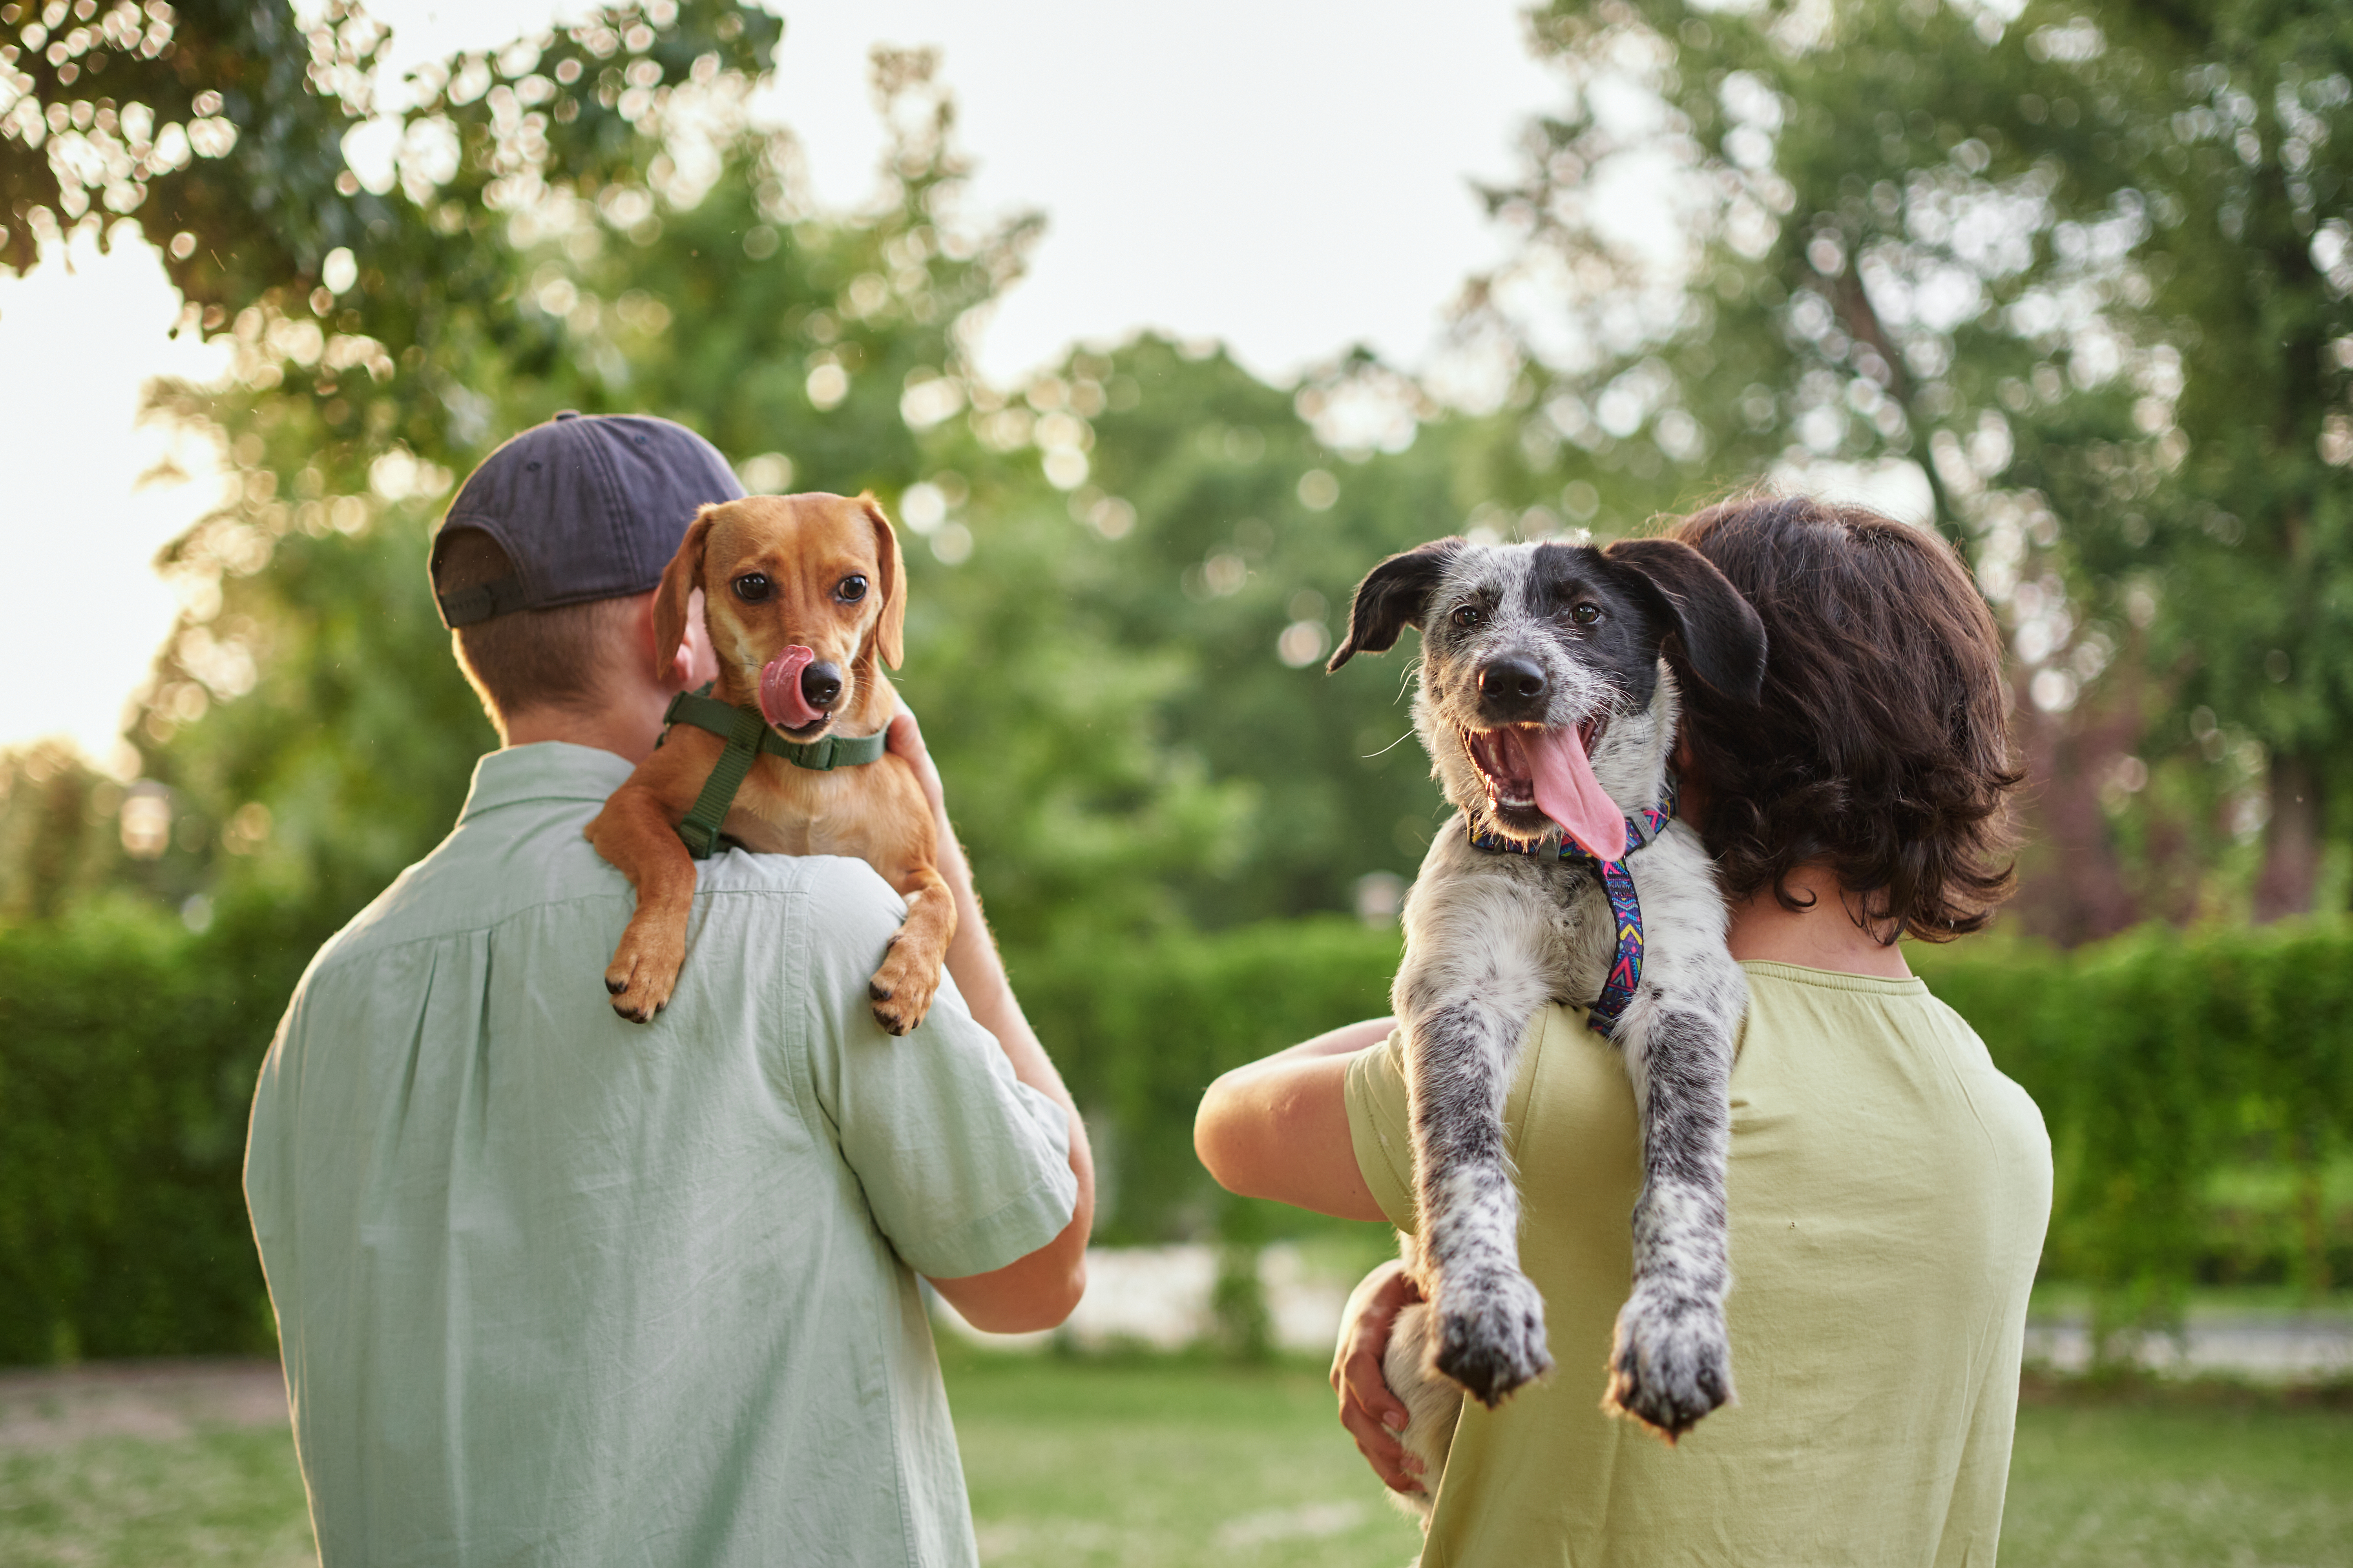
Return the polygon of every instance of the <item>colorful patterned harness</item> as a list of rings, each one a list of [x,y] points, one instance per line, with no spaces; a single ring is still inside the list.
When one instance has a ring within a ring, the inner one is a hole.
[[[1673,816],[1678,795],[1672,780],[1667,781],[1661,803],[1625,818],[1626,845],[1619,858],[1606,861],[1565,837],[1556,846],[1528,845],[1493,834],[1471,831],[1470,844],[1483,851],[1539,857],[1555,856],[1561,860],[1582,863],[1596,872],[1601,881],[1617,930],[1616,951],[1601,992],[1588,1010],[1588,1027],[1607,1037],[1612,1037],[1641,981],[1644,942],[1641,905],[1626,863],[1633,853],[1652,842]]]

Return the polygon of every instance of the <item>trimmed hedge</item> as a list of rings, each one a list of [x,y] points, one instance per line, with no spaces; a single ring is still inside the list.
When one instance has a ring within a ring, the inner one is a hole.
[[[2353,1150],[2353,927],[2327,923],[2185,934],[2158,927],[2072,952],[1996,940],[1906,951],[1934,991],[1978,1027],[1997,1064],[2034,1096],[2052,1133],[2057,1183],[2043,1276],[2092,1285],[2103,1344],[2115,1329],[2172,1325],[2189,1284],[2288,1281],[2310,1289],[2353,1283],[2353,1190],[2345,1190]],[[1191,1158],[1190,1122],[1201,1091],[1219,1072],[1337,1024],[1385,1011],[1398,937],[1327,917],[1094,952],[1064,951],[1016,962],[1016,985],[1100,1135],[1106,1238],[1140,1241],[1239,1216]]]
[[[206,942],[153,907],[126,901],[89,910],[67,921],[0,931],[0,1364],[274,1349],[274,1332],[240,1192],[243,1143],[256,1070],[302,960],[226,934]]]
[[[2193,933],[2150,927],[2070,953],[1996,942],[1912,952],[1933,990],[1977,1026],[1999,1065],[2034,1096],[2052,1131],[2058,1182],[2042,1274],[2093,1285],[2098,1329],[2173,1325],[2188,1284],[2284,1279],[2313,1290],[2353,1282],[2353,1194],[2327,1190],[2353,1144],[2353,926],[2296,923]],[[2286,1202],[2253,1205],[2227,1201],[2232,1190],[2269,1189]]]
[[[1978,1026],[2000,1065],[2036,1097],[2053,1132],[2059,1186],[2043,1275],[2092,1286],[2104,1330],[2170,1323],[2186,1287],[2201,1279],[2353,1280],[2353,1194],[2324,1187],[2353,1145],[2353,927],[2311,925],[2193,933],[2145,931],[2070,954],[1990,940],[1911,953],[1935,990]],[[241,1144],[253,1077],[288,993],[317,938],[260,908],[227,911],[206,936],[140,906],[113,905],[63,922],[0,931],[0,1363],[267,1349],[271,1331],[240,1193]],[[1091,1119],[1104,1181],[1103,1240],[1140,1241],[1209,1232],[1248,1241],[1272,1224],[1271,1210],[1219,1194],[1191,1157],[1190,1125],[1201,1089],[1224,1069],[1343,1022],[1383,1012],[1398,937],[1334,916],[1215,932],[1092,943],[1011,956],[1017,988]]]

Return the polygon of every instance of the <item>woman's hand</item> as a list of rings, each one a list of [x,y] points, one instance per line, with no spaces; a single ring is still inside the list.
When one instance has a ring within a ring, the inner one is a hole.
[[[1377,1477],[1391,1489],[1406,1494],[1425,1491],[1419,1479],[1425,1466],[1400,1445],[1396,1435],[1408,1425],[1408,1412],[1385,1383],[1383,1361],[1397,1313],[1404,1307],[1422,1300],[1419,1289],[1400,1262],[1392,1260],[1373,1270],[1356,1286],[1346,1305],[1329,1379],[1339,1399],[1339,1419]]]

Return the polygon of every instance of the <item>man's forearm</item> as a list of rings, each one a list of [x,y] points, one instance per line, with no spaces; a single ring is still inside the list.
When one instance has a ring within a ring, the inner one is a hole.
[[[1083,1249],[1092,1227],[1094,1184],[1090,1146],[1075,1104],[1014,995],[974,887],[969,863],[948,819],[940,776],[922,742],[920,728],[913,714],[902,709],[890,728],[890,748],[912,768],[935,818],[935,866],[950,889],[958,921],[944,961],[973,1017],[997,1040],[1018,1079],[1061,1105],[1068,1116],[1071,1166],[1077,1182],[1076,1205],[1070,1226],[1040,1254],[1067,1257],[1082,1279]]]
[[[1068,1118],[1071,1168],[1077,1183],[1072,1218],[1054,1241],[996,1275],[933,1282],[975,1326],[1009,1331],[1050,1326],[1065,1319],[1083,1290],[1085,1247],[1092,1232],[1095,1184],[1085,1127],[1071,1097],[1019,1006],[984,919],[962,848],[943,815],[938,821],[937,865],[955,899],[958,921],[946,962],[975,1020],[997,1038],[1018,1079],[1059,1102]]]
[[[938,868],[950,888],[956,910],[956,925],[945,962],[975,1020],[997,1037],[1019,1079],[1074,1110],[1073,1101],[1020,1007],[986,921],[963,850],[944,816],[938,819]]]

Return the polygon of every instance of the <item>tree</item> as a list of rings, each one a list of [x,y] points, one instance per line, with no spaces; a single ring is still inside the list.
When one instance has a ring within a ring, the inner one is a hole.
[[[744,118],[751,79],[690,36],[762,42],[756,12],[605,13],[568,33],[427,68],[414,87],[392,177],[373,192],[337,160],[308,171],[304,200],[351,205],[371,238],[364,256],[310,264],[268,214],[237,205],[254,173],[226,162],[258,135],[216,139],[226,158],[165,192],[117,194],[156,234],[196,210],[222,225],[184,252],[236,256],[243,271],[181,270],[237,347],[228,387],[162,387],[164,411],[216,432],[237,479],[232,500],[164,552],[188,607],[160,660],[136,732],[172,810],[155,866],[99,859],[174,902],[216,892],[227,910],[305,910],[289,942],[316,941],[445,830],[489,731],[450,665],[423,580],[424,539],[454,477],[506,432],[563,408],[648,409],[683,419],[741,456],[755,488],[876,488],[898,510],[918,474],[935,478],[915,507],[916,606],[908,682],[953,776],[976,781],[960,798],[1002,921],[1034,941],[1058,921],[1143,922],[1182,917],[1169,885],[1231,863],[1246,795],[1168,744],[1158,706],[1191,668],[1183,654],[1103,638],[1099,618],[1040,613],[1040,605],[1082,600],[1108,561],[1074,551],[1068,499],[1050,476],[1093,439],[1082,413],[1012,414],[965,365],[962,324],[1017,274],[1037,221],[976,226],[955,211],[964,165],[928,56],[881,56],[877,102],[894,130],[882,188],[860,214],[817,214],[801,193],[791,137]],[[253,65],[254,97],[222,93],[222,113],[261,127],[345,125],[365,83]],[[230,43],[196,43],[184,16],[172,58],[216,60],[264,46],[316,57],[332,43],[361,71],[382,42],[355,12],[308,38],[232,13]],[[73,162],[51,137],[52,206],[26,205],[28,232],[76,206]],[[635,56],[602,83],[574,60]],[[14,791],[9,814],[34,823],[37,792]],[[46,910],[57,875],[26,877]],[[986,540],[978,570],[963,570],[976,529]],[[267,245],[243,246],[241,225],[271,230]]]
[[[2347,332],[2348,232],[2329,206],[2343,192],[2349,38],[2342,12],[2316,5],[2027,6],[2014,17],[1978,4],[1765,5],[1733,10],[1616,2],[1542,14],[1535,36],[1569,79],[1571,105],[1531,132],[1525,177],[1490,200],[1525,238],[1515,262],[1472,291],[1465,327],[1518,356],[1524,494],[1559,480],[1573,517],[1613,489],[1629,515],[1763,469],[1910,460],[2013,634],[2025,742],[2076,881],[2060,935],[2094,936],[2130,917],[2116,855],[2159,795],[2188,795],[2211,847],[2219,805],[2265,773],[2274,800],[2256,910],[2264,917],[2309,904],[2327,765],[2353,729],[2343,461],[2353,461],[2335,342]],[[1613,182],[1641,174],[1672,195],[1666,239],[1611,228]],[[2129,799],[2151,776],[2131,745],[2149,748],[2190,786]]]

